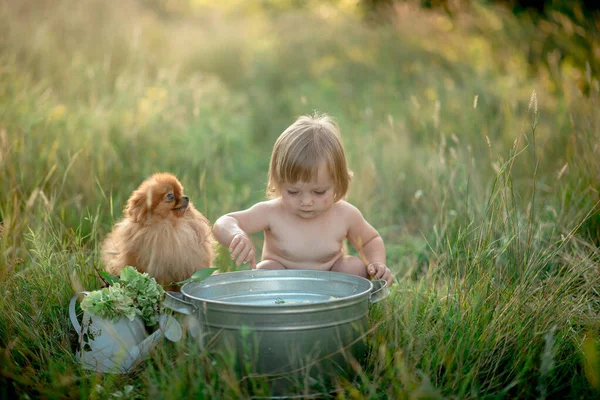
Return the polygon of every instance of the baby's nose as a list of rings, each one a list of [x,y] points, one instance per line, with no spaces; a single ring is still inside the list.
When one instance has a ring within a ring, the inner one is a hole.
[[[311,204],[312,202],[312,197],[309,195],[303,195],[301,198],[301,204]]]

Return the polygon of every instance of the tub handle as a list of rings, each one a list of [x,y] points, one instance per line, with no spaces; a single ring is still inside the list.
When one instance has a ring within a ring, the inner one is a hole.
[[[165,292],[165,297],[162,304],[165,307],[180,313],[187,315],[193,315],[197,312],[197,307],[193,304],[187,301],[183,300],[183,295],[178,292],[170,292]]]
[[[192,303],[184,300],[185,296],[179,292],[175,292],[167,291],[163,304],[164,307],[180,313],[186,315],[184,319],[184,323],[191,337],[195,338],[199,338],[202,344],[202,331],[200,322],[198,320],[198,313],[197,315],[198,308]]]
[[[384,280],[377,280],[373,281],[372,280],[373,288],[369,298],[369,303],[372,304],[376,303],[384,299],[388,296],[390,292],[390,288],[387,286],[387,282]]]

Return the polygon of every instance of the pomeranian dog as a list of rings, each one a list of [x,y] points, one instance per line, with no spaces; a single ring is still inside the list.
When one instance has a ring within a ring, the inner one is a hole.
[[[211,266],[215,256],[215,244],[210,223],[201,213],[194,208],[188,197],[184,195],[182,185],[174,175],[167,173],[156,173],[146,180],[134,191],[128,200],[124,213],[124,218],[116,224],[101,245],[101,251],[106,271],[117,276],[125,266],[132,266],[142,273],[146,272],[167,290],[178,291],[178,286],[171,284],[187,279],[197,270]]]

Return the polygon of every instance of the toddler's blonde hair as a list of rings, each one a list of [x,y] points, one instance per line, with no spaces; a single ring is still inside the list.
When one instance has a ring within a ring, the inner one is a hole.
[[[334,183],[334,201],[336,202],[344,198],[348,190],[352,174],[347,166],[345,154],[341,140],[339,128],[335,121],[326,114],[302,115],[279,136],[274,146],[271,157],[266,197],[271,198],[278,197],[281,193],[281,186],[285,183],[307,182],[317,175],[319,167],[325,165]]]

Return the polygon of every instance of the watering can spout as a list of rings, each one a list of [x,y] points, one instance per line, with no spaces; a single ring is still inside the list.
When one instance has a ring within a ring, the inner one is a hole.
[[[137,360],[145,359],[158,343],[163,339],[164,335],[164,331],[161,329],[157,329],[157,330],[137,345],[132,347],[130,350],[131,366]]]
[[[161,314],[159,321],[159,329],[146,338],[136,346],[132,347],[130,354],[133,360],[143,359],[147,357],[154,347],[165,337],[172,342],[176,342],[181,339],[182,335],[181,327],[175,318],[165,314]]]

